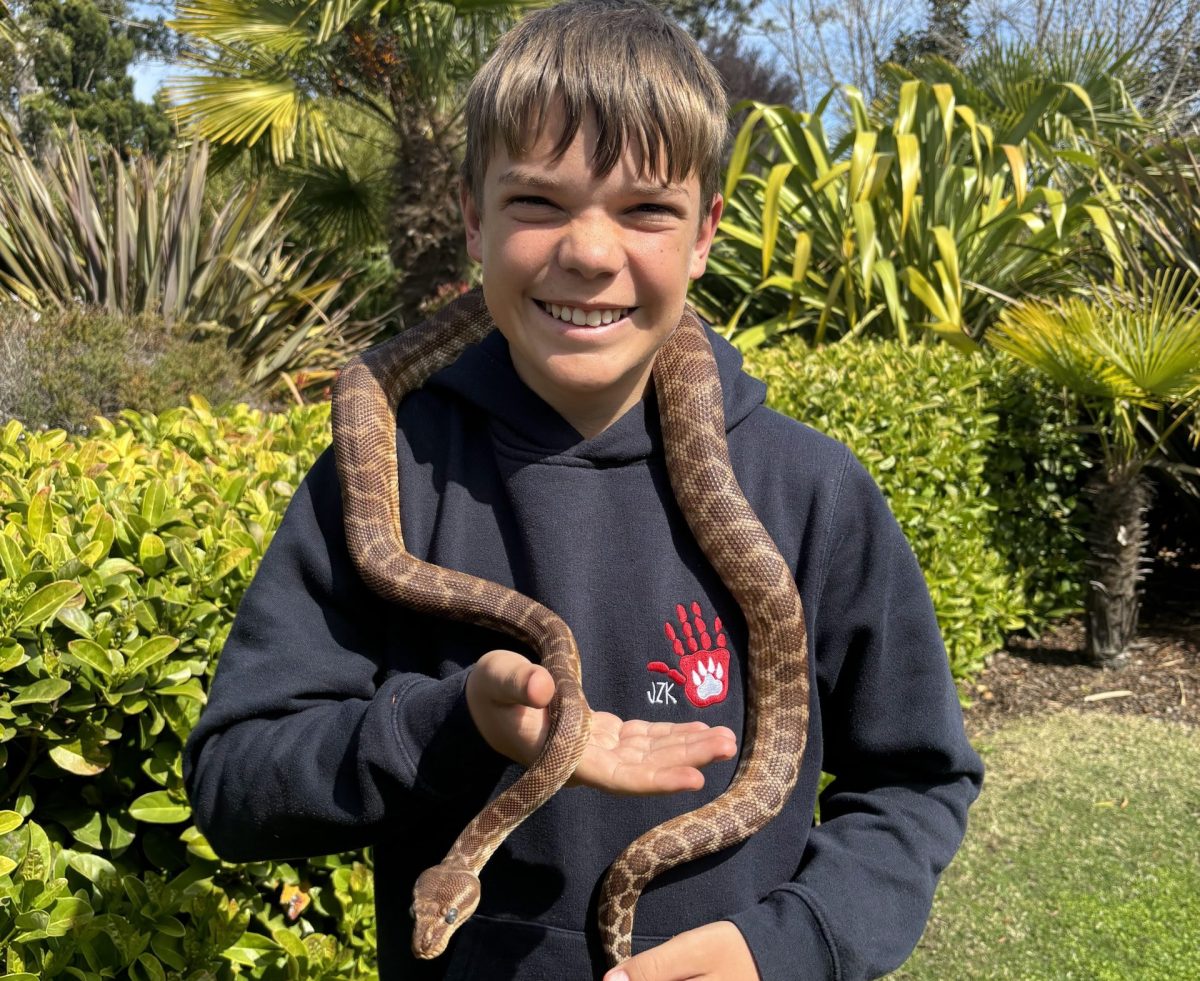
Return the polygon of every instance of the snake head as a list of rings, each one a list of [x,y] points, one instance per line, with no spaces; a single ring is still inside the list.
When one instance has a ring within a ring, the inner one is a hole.
[[[412,947],[414,955],[420,959],[430,959],[438,956],[445,950],[453,934],[475,911],[479,903],[481,886],[478,877],[466,869],[447,868],[439,865],[425,871],[418,878],[414,887],[414,901],[410,912],[414,920]]]

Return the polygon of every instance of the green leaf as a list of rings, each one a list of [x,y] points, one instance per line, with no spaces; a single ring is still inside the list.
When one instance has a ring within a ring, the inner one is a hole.
[[[10,810],[0,810],[0,835],[7,834],[21,825],[24,819],[18,812]]]
[[[1016,201],[1019,207],[1024,201],[1027,187],[1027,176],[1025,156],[1020,147],[1008,144],[1002,144],[1001,148],[1008,160],[1013,182]]]
[[[149,981],[166,981],[166,975],[158,959],[151,955],[144,953],[138,956],[137,963],[144,970]]]
[[[202,859],[209,861],[218,861],[218,857],[211,847],[207,840],[199,830],[192,825],[180,835],[180,840],[184,842],[188,852]]]
[[[765,105],[755,104],[755,108],[749,113],[738,134],[733,146],[727,171],[723,196],[726,201],[730,201],[733,197],[737,183],[745,169],[750,151],[752,141],[756,134],[755,129],[759,121],[769,109]]]
[[[761,259],[762,267],[762,278],[766,278],[773,262],[775,246],[780,222],[780,196],[787,177],[793,168],[792,163],[784,162],[773,167],[769,175],[764,200],[763,223],[763,242]]]
[[[161,519],[167,503],[168,493],[165,482],[161,480],[151,480],[147,484],[145,489],[140,513],[152,527],[156,527]]]
[[[50,487],[44,487],[31,497],[28,508],[26,525],[35,544],[40,544],[53,527],[53,515],[50,503]]]
[[[0,876],[7,876],[16,868],[18,863],[9,857],[4,856],[0,856]],[[1,976],[0,981],[4,981]]]
[[[23,645],[15,641],[7,641],[0,644],[0,672],[7,672],[29,660]]]
[[[285,928],[278,928],[272,931],[272,935],[277,944],[291,957],[295,958],[303,966],[307,964],[307,950],[299,937],[291,931]]]
[[[48,584],[31,595],[22,606],[14,628],[31,625],[39,626],[54,615],[81,591],[81,585],[76,582],[63,580]]]
[[[111,764],[111,751],[107,748],[79,738],[67,742],[61,743],[51,749],[49,754],[54,763],[66,772],[81,776],[94,776],[104,771]]]
[[[67,864],[90,881],[99,885],[116,878],[118,874],[116,868],[111,862],[99,855],[90,853],[68,850],[67,857]]]
[[[66,605],[55,614],[57,620],[79,636],[86,638],[90,638],[94,624],[91,617],[81,607]]]
[[[162,539],[157,534],[148,533],[143,536],[139,545],[139,562],[146,576],[157,576],[167,565],[166,549]]]
[[[88,569],[92,569],[101,561],[107,557],[108,551],[103,541],[93,539],[77,552],[77,560]]]
[[[126,673],[131,675],[143,672],[148,668],[166,658],[177,649],[179,642],[177,638],[165,636],[159,636],[148,639],[135,651],[127,658]]]
[[[49,936],[62,936],[92,919],[94,910],[86,900],[73,896],[59,900],[52,909],[46,931]]]
[[[68,642],[68,649],[71,655],[87,666],[107,677],[111,677],[114,669],[110,654],[95,641],[84,639],[80,639]]]
[[[246,932],[226,950],[222,951],[222,955],[233,963],[249,967],[256,967],[266,955],[275,956],[281,951],[279,945],[269,938],[256,933]]]
[[[183,682],[156,688],[153,690],[161,695],[173,695],[192,699],[204,703],[208,700],[201,683],[197,678],[190,678]]]
[[[0,532],[0,561],[8,578],[14,581],[20,580],[28,571],[28,563],[22,552],[19,544],[7,535]]]
[[[71,689],[71,683],[65,679],[59,678],[48,678],[31,684],[22,689],[14,699],[9,703],[13,706],[51,702],[59,698]]]
[[[210,576],[210,581],[215,582],[223,578],[236,568],[253,553],[246,547],[237,547],[222,555],[215,565]]]
[[[135,819],[146,823],[167,824],[177,823],[189,818],[192,810],[185,804],[176,803],[166,791],[153,791],[137,798],[129,807],[129,812]]]
[[[897,136],[896,146],[900,165],[901,195],[901,222],[900,235],[902,239],[906,233],[919,180],[920,156],[920,149],[916,135],[909,133],[903,133]]]

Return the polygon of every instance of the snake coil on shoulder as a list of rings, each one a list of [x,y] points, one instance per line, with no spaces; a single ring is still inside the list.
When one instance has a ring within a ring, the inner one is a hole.
[[[406,551],[401,524],[396,447],[396,411],[401,399],[495,328],[478,289],[461,297],[426,321],[355,358],[339,374],[333,397],[333,439],[349,552],[362,579],[381,597],[422,613],[442,615],[504,632],[532,648],[554,679],[557,690],[549,708],[550,731],[541,755],[467,825],[441,863],[421,874],[414,888],[414,953],[421,958],[437,957],[479,904],[479,871],[509,834],[568,781],[589,739],[591,711],[583,694],[579,653],[569,626],[541,603],[497,584],[418,560]],[[741,608],[749,630],[747,701],[739,762],[731,785],[709,804],[657,826],[629,845],[612,863],[600,891],[599,928],[610,967],[630,956],[635,907],[644,887],[663,871],[746,840],[780,812],[798,779],[809,724],[809,671],[806,626],[800,598],[789,568],[742,493],[730,464],[720,383],[713,352],[698,317],[688,308],[656,358],[652,374],[660,410],[666,461],[674,495],[700,547]]]

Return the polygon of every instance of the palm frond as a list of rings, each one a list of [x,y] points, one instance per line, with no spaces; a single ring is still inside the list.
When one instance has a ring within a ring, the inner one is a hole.
[[[23,40],[24,36],[13,15],[11,10],[4,0],[0,0],[0,41],[15,45],[19,40]]]
[[[178,31],[202,37],[211,42],[234,48],[250,48],[266,54],[285,59],[303,55],[312,45],[314,38],[308,16],[311,4],[300,5],[284,0],[204,0],[203,5],[180,5],[177,9],[180,16],[166,22],[168,26]]]
[[[1085,400],[1123,400],[1145,408],[1171,408],[1200,398],[1200,282],[1189,274],[1176,270],[1157,274],[1151,281],[1126,291],[1093,284],[1087,297],[1075,296],[1059,301],[1026,301],[1003,312],[999,323],[986,337],[992,345],[1047,375]]]

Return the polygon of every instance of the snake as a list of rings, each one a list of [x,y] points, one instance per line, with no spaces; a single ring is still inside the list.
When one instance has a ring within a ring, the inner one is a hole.
[[[480,904],[480,870],[513,830],[568,782],[589,740],[591,711],[584,694],[580,653],[568,623],[538,601],[494,582],[420,560],[407,552],[403,537],[396,442],[397,410],[402,399],[496,328],[480,288],[474,288],[427,318],[353,358],[339,371],[332,393],[331,420],[335,463],[342,494],[347,548],[360,577],[379,597],[417,612],[451,618],[498,630],[529,646],[555,681],[547,738],[538,756],[514,782],[486,803],[458,836],[441,863],[420,873],[413,888],[413,954],[422,960],[437,957]],[[746,699],[740,755],[730,785],[710,802],[653,827],[628,845],[612,862],[600,887],[597,924],[610,968],[631,957],[635,908],[644,888],[662,872],[747,840],[781,811],[797,783],[809,727],[809,662],[806,623],[798,588],[785,560],[744,496],[730,462],[720,381],[713,351],[697,313],[686,303],[677,326],[656,354],[652,370],[669,479],[677,502],[701,550],[741,609],[748,628]]]

